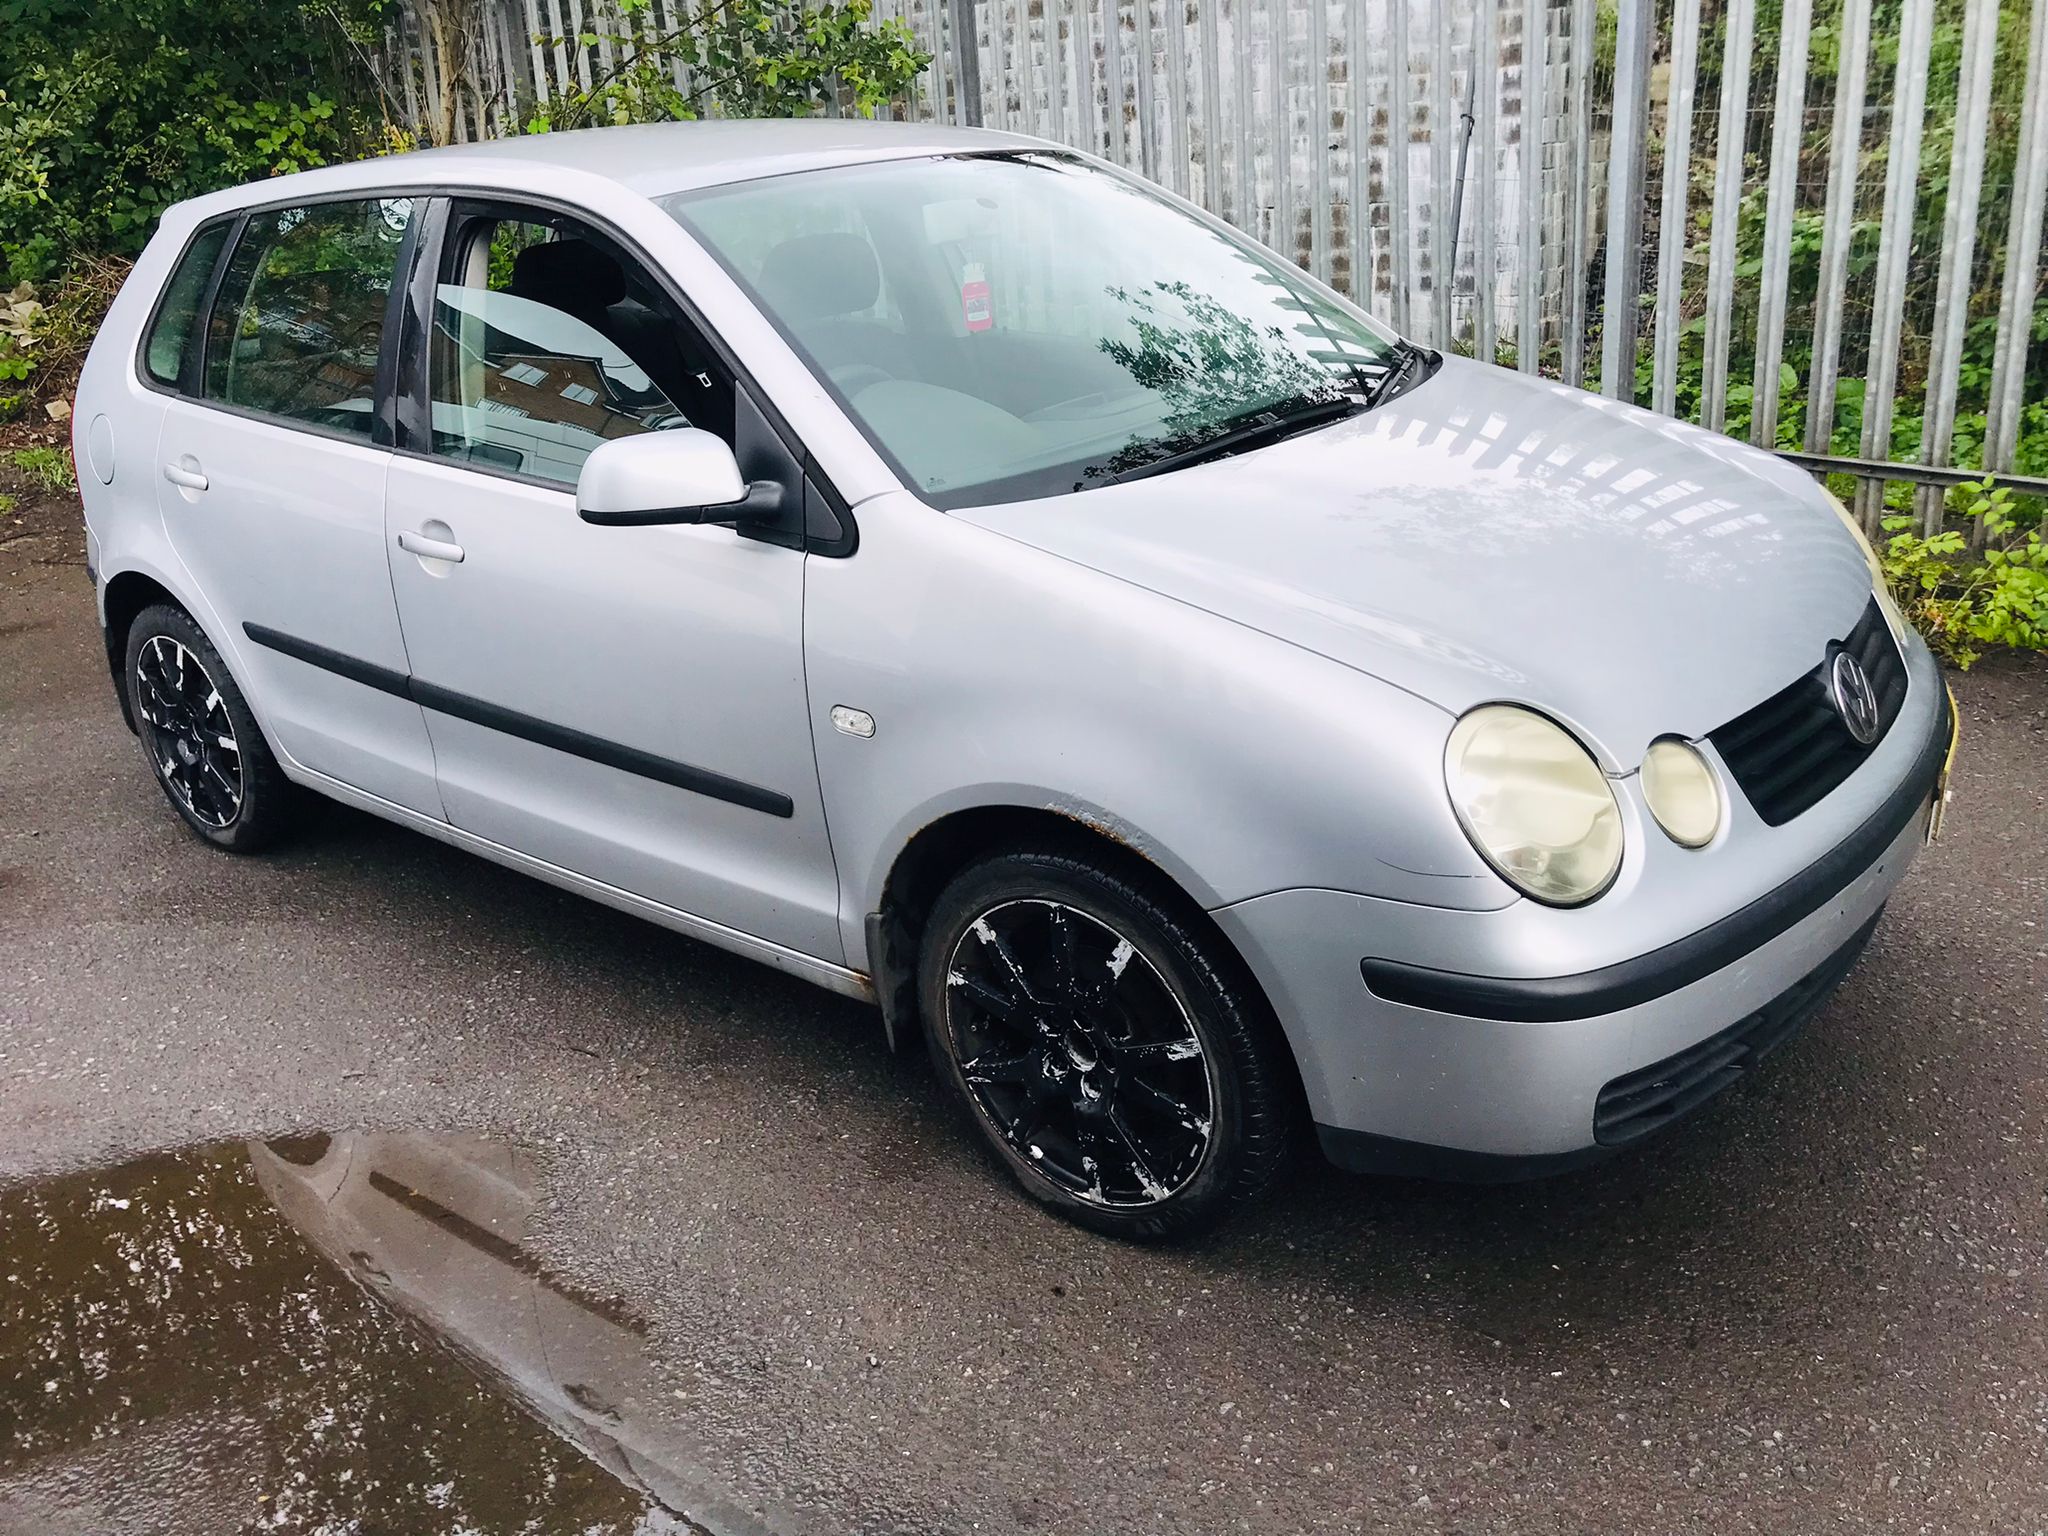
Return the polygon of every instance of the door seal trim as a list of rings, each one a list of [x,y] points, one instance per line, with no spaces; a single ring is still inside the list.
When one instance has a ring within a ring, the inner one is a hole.
[[[241,627],[252,642],[387,694],[409,699],[427,709],[635,775],[780,818],[794,817],[794,803],[790,796],[712,771],[669,759],[500,706],[346,654],[263,625],[247,622]]]

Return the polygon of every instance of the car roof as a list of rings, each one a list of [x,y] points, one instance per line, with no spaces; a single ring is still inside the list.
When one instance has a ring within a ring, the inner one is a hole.
[[[495,181],[522,168],[569,171],[602,177],[647,197],[795,172],[930,155],[1057,147],[1046,141],[1010,133],[888,121],[819,119],[715,120],[620,126],[538,134],[409,152],[252,183],[201,199],[197,211],[373,187],[394,188],[458,182],[489,169]]]

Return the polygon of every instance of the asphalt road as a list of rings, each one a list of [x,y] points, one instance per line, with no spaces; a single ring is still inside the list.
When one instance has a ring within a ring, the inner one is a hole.
[[[1680,1134],[1630,1158],[1546,1184],[1485,1190],[1359,1180],[1307,1165],[1274,1200],[1200,1246],[1162,1253],[1109,1244],[1042,1216],[1012,1193],[939,1101],[921,1060],[891,1058],[866,1010],[351,812],[330,809],[287,851],[249,862],[206,849],[165,808],[114,708],[68,510],[0,522],[0,1185],[224,1137],[345,1128],[471,1130],[534,1148],[545,1171],[538,1243],[553,1271],[627,1296],[706,1466],[732,1496],[814,1530],[1675,1532],[2048,1531],[2048,665],[1988,662],[1957,682],[1965,726],[1951,830],[1901,887],[1860,970],[1798,1043]]]

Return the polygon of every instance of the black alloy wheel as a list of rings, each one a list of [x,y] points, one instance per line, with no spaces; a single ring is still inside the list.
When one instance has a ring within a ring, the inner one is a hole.
[[[1021,853],[994,858],[964,873],[942,894],[926,927],[920,994],[933,1055],[986,1139],[1033,1196],[1093,1229],[1138,1239],[1182,1235],[1210,1222],[1230,1203],[1269,1181],[1286,1151],[1292,1092],[1263,1009],[1164,884],[1054,853]]]
[[[221,693],[204,664],[175,636],[155,633],[141,645],[133,674],[136,715],[163,786],[181,812],[210,830],[226,830],[240,817],[244,796],[242,750]]]
[[[1013,1149],[1078,1200],[1111,1209],[1156,1205],[1187,1186],[1212,1145],[1216,1094],[1203,1045],[1187,1013],[1156,968],[1116,929],[1076,907],[1048,899],[1008,900],[975,917],[954,947],[947,973],[949,1044],[977,1109]]]
[[[183,609],[160,603],[136,616],[127,635],[124,672],[132,716],[150,766],[167,799],[189,827],[215,846],[238,852],[255,852],[287,828],[297,811],[297,791],[286,779],[218,650]]]

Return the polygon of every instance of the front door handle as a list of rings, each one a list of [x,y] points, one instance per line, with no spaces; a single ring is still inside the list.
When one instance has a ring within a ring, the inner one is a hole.
[[[465,557],[464,549],[458,544],[433,538],[409,530],[400,532],[396,538],[400,548],[421,557],[440,560],[452,563],[461,563]]]
[[[165,480],[176,486],[193,491],[205,491],[209,485],[208,476],[194,468],[187,468],[182,463],[164,463],[162,471]]]

